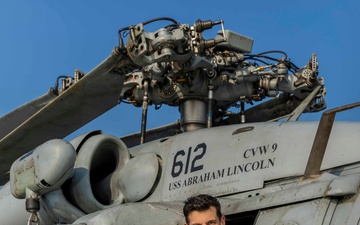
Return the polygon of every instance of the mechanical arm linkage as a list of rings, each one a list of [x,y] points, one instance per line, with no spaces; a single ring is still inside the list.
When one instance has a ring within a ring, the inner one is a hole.
[[[276,50],[254,54],[250,53],[254,40],[229,30],[225,30],[223,21],[196,21],[193,26],[186,24],[181,24],[173,19],[165,17],[151,20],[132,26],[125,27],[119,30],[119,46],[115,48],[115,52],[126,55],[132,62],[134,70],[126,75],[120,98],[121,102],[129,103],[143,108],[142,134],[145,132],[147,107],[154,104],[157,110],[163,104],[179,107],[181,115],[181,127],[184,132],[212,126],[232,123],[236,121],[242,123],[277,119],[288,115],[315,90],[312,98],[306,100],[306,107],[300,112],[316,112],[327,108],[324,99],[325,91],[323,78],[318,77],[318,63],[315,53],[302,69],[292,63],[285,52]],[[266,113],[258,112],[249,114],[245,110],[245,103],[252,104],[267,97],[275,97],[275,104],[268,103],[262,107],[255,107],[256,111],[266,111]],[[154,32],[149,32],[144,28],[149,24],[161,20],[170,21],[169,25]],[[221,29],[214,38],[205,40],[203,32],[212,28],[217,25],[221,25]],[[72,78],[64,78],[61,90],[66,90],[66,85],[71,86]],[[241,112],[234,115],[229,109],[235,106],[241,108]],[[75,80],[84,75],[76,71]],[[282,58],[274,58],[274,54],[280,54]],[[128,36],[125,46],[124,37]]]
[[[281,111],[293,111],[317,86],[321,87],[308,102],[305,112],[315,112],[326,108],[324,97],[325,92],[323,79],[318,77],[318,62],[314,53],[310,60],[303,68],[299,68],[289,60],[285,52],[276,50],[251,55],[253,40],[229,30],[224,30],[223,21],[196,21],[193,26],[186,24],[181,24],[170,18],[159,18],[132,26],[126,27],[119,30],[119,49],[126,50],[127,54],[140,69],[127,74],[121,96],[122,101],[138,106],[149,105],[153,104],[158,107],[163,104],[180,107],[182,131],[189,131],[224,123],[225,119],[231,115],[228,108],[241,105],[240,122],[246,122],[244,104],[262,100],[268,97],[277,97],[281,96],[287,100],[285,105],[282,105]],[[154,32],[148,32],[144,29],[146,25],[157,20],[170,20],[171,24]],[[204,40],[203,31],[211,29],[216,25],[221,25],[222,28],[213,39]],[[285,115],[284,113],[274,112],[271,120]],[[126,31],[129,36],[126,45],[124,45],[123,36]],[[281,54],[283,58],[275,58],[269,55],[274,54]],[[250,121],[260,121],[260,118],[250,116]],[[291,106],[289,102],[294,102]]]

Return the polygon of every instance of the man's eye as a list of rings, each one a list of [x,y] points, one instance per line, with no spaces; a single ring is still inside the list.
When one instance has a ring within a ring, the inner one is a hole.
[[[208,222],[209,225],[213,225],[218,223],[217,222],[216,220],[212,220]]]

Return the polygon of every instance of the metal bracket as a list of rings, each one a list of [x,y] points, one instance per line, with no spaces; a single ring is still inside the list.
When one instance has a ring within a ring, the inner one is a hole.
[[[304,179],[308,179],[319,175],[321,166],[326,149],[332,128],[336,113],[350,109],[360,106],[360,102],[350,104],[325,111],[322,115],[311,150],[307,164],[304,174]]]

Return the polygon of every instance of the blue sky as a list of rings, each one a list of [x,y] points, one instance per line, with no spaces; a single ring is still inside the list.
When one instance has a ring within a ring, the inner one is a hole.
[[[34,0],[19,0],[15,1],[3,0],[0,4],[0,61],[1,71],[0,94],[0,115],[3,115],[21,105],[45,93],[54,85],[56,77],[60,75],[72,75],[75,68],[88,72],[106,58],[117,43],[117,29],[130,25],[134,25],[152,18],[165,16],[173,18],[182,23],[193,24],[197,19],[206,20],[224,20],[226,28],[254,39],[253,53],[277,49],[285,51],[295,64],[301,67],[307,63],[313,52],[317,53],[320,75],[324,77],[327,90],[326,98],[328,109],[354,102],[360,101],[359,47],[360,33],[358,27],[360,3],[354,0],[348,1],[229,1],[125,1],[105,0],[101,1],[69,0],[56,1]],[[106,133],[119,136],[140,131],[141,121],[141,109],[121,104],[75,133],[79,134],[96,129],[101,129]],[[156,111],[151,107],[149,114],[148,127],[151,128],[173,122],[179,118],[178,109],[166,107]],[[340,114],[337,119],[344,120],[359,121],[360,109]],[[316,120],[322,115],[320,113],[302,116],[300,120]]]

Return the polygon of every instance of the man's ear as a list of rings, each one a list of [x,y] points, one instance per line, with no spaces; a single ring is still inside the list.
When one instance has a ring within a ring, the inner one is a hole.
[[[220,223],[221,221],[221,225],[225,225],[226,220],[225,215],[222,215],[221,219]]]

